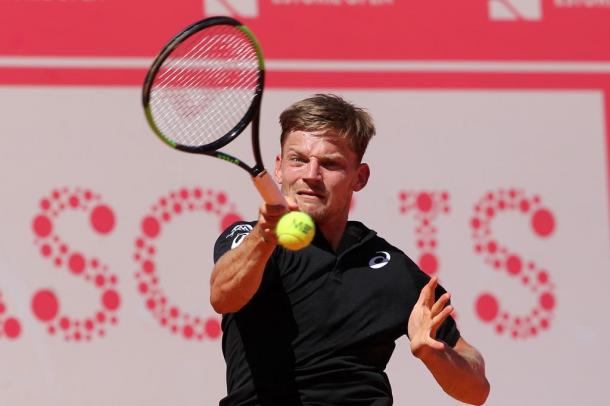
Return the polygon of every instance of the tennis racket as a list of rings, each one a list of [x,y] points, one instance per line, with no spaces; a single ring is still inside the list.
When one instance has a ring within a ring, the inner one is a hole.
[[[156,135],[168,145],[178,150],[212,156],[237,165],[250,174],[257,189],[267,204],[287,206],[286,200],[271,177],[264,168],[260,152],[259,133],[260,109],[264,85],[265,69],[261,48],[251,31],[237,20],[227,17],[211,17],[192,24],[170,40],[157,56],[147,74],[143,88],[142,101],[147,121]],[[252,147],[255,165],[249,166],[236,157],[218,150],[233,141],[251,123]]]

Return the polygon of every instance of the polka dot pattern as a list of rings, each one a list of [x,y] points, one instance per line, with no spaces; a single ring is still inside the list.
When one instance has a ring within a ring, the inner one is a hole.
[[[182,337],[186,340],[218,339],[221,334],[219,318],[215,315],[205,316],[194,315],[180,309],[180,307],[171,301],[162,288],[155,258],[157,251],[156,239],[163,232],[163,228],[178,216],[188,215],[194,212],[202,212],[216,217],[219,222],[219,232],[224,230],[227,226],[234,222],[243,219],[236,211],[235,205],[231,203],[226,193],[202,188],[182,188],[162,197],[153,205],[150,212],[143,217],[140,223],[140,233],[135,242],[135,248],[134,259],[137,264],[135,275],[139,294],[143,296],[145,306],[161,326],[168,329],[171,333]]]
[[[76,210],[88,216],[90,228],[97,234],[104,235],[111,233],[116,228],[114,209],[103,203],[100,196],[90,190],[81,188],[64,188],[54,190],[40,201],[39,207],[40,211],[33,219],[32,226],[35,238],[34,244],[38,247],[42,257],[50,261],[56,269],[68,271],[72,276],[79,278],[95,287],[99,293],[99,306],[89,317],[77,318],[67,315],[62,308],[59,296],[52,289],[40,289],[33,294],[31,301],[31,308],[34,315],[39,321],[45,324],[49,334],[62,336],[64,340],[82,342],[104,336],[109,326],[118,323],[117,312],[122,301],[117,287],[118,277],[109,271],[108,267],[97,258],[89,256],[73,248],[56,234],[53,224],[65,210]]]
[[[551,281],[548,271],[533,261],[525,258],[494,239],[491,227],[493,219],[505,212],[512,211],[520,213],[528,218],[533,233],[540,238],[547,238],[555,232],[555,219],[553,213],[542,205],[541,200],[538,196],[527,196],[524,191],[517,189],[508,189],[488,193],[474,206],[474,214],[470,221],[474,244],[474,251],[483,257],[486,264],[497,272],[503,272],[537,297],[537,304],[525,315],[516,315],[502,308],[499,298],[492,293],[486,292],[479,295],[475,302],[475,312],[481,321],[493,325],[497,334],[507,334],[514,339],[523,339],[530,338],[549,328],[556,307],[555,284]]]
[[[399,198],[399,210],[401,214],[413,214],[416,224],[415,230],[416,242],[419,253],[418,264],[422,270],[431,276],[436,275],[439,269],[440,263],[437,253],[438,243],[437,228],[433,225],[440,214],[446,214],[450,212],[449,201],[449,194],[445,191],[440,192],[418,191],[401,191],[398,196]]]
[[[0,339],[5,337],[12,340],[17,339],[20,335],[22,330],[20,321],[17,318],[7,314],[7,307],[4,301],[1,292],[0,295]]]

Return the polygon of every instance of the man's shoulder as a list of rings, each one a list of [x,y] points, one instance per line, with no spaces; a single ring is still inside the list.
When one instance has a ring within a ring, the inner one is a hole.
[[[230,250],[240,245],[245,237],[252,231],[256,221],[247,221],[241,220],[233,223],[224,229],[217,239],[214,248],[214,261],[216,262],[221,255]]]
[[[413,271],[418,271],[419,268],[414,261],[410,258],[406,252],[390,242],[375,231],[364,224],[356,221],[349,221],[350,227],[354,227],[361,230],[362,235],[365,235],[364,240],[364,247],[367,248],[358,251],[364,254],[370,251],[386,253],[394,258],[399,259],[398,263]]]

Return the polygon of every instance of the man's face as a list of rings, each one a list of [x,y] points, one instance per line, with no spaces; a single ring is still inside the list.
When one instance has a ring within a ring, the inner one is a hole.
[[[286,136],[281,153],[276,159],[275,174],[284,194],[295,199],[301,211],[308,213],[319,225],[347,219],[352,193],[361,189],[366,185],[369,174],[369,166],[360,163],[356,154],[352,149],[347,139],[331,135],[326,136],[323,132],[315,132],[293,131]]]

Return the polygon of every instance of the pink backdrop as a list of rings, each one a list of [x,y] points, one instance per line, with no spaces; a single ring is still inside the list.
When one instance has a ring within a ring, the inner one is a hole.
[[[498,0],[421,2],[389,0],[189,0],[174,4],[158,1],[12,0],[0,2],[0,132],[4,146],[0,150],[0,360],[0,405],[202,405],[215,404],[225,392],[219,321],[207,302],[212,245],[220,230],[237,218],[254,218],[260,200],[244,172],[217,160],[174,152],[158,141],[146,125],[139,99],[144,72],[163,43],[186,25],[207,15],[230,14],[248,23],[262,43],[268,62],[268,88],[264,96],[261,126],[265,161],[271,167],[278,145],[277,115],[289,103],[317,92],[335,92],[371,110],[379,131],[365,157],[372,167],[372,182],[355,197],[352,213],[407,252],[428,273],[437,274],[452,296],[462,334],[485,354],[492,390],[488,405],[596,404],[601,401],[610,354],[603,340],[610,332],[604,294],[610,281],[609,188],[610,2],[599,0]],[[406,339],[401,339],[388,369],[397,404],[456,404],[439,389],[428,372],[410,355]],[[239,156],[251,156],[246,136],[229,149]]]

